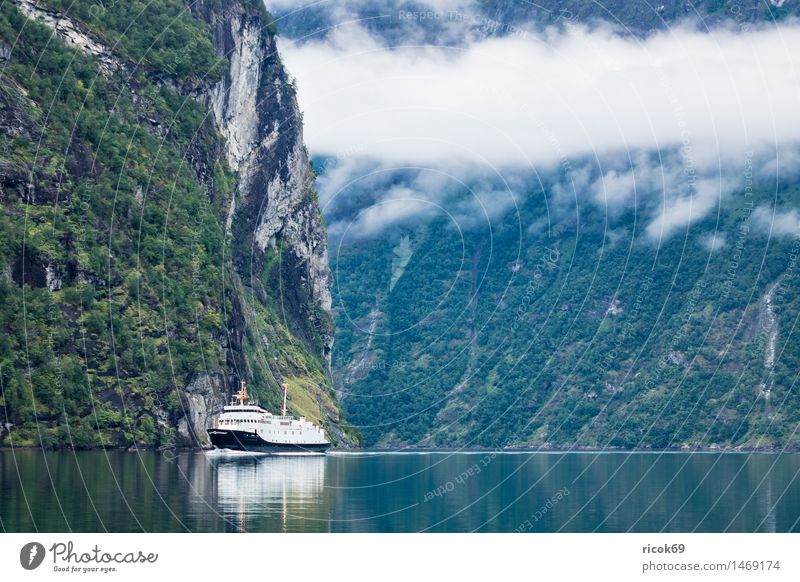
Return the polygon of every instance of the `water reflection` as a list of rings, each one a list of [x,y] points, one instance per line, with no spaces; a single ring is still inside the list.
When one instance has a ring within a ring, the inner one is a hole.
[[[323,457],[275,457],[208,454],[203,452],[109,451],[26,451],[0,451],[0,531],[218,532],[222,531],[305,532],[340,531],[377,532],[451,531],[680,532],[711,532],[800,531],[800,455],[584,453],[454,454],[334,454]]]
[[[773,488],[773,478],[770,471],[766,476],[765,481],[762,486],[762,493],[760,497],[760,512],[765,515],[762,521],[764,531],[771,533],[777,532]]]
[[[327,503],[324,495],[326,462],[324,456],[257,456],[216,454],[207,456],[209,479],[215,492],[215,504],[221,515],[239,531],[257,530],[262,531],[324,531],[327,526]]]

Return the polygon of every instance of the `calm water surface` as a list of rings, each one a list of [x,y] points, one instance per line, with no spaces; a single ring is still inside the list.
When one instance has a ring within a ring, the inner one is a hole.
[[[124,531],[395,532],[536,531],[541,532],[700,531],[705,532],[800,531],[800,455],[680,453],[395,453],[333,454],[322,457],[257,457],[195,452],[60,451],[0,450],[0,526],[5,531]]]

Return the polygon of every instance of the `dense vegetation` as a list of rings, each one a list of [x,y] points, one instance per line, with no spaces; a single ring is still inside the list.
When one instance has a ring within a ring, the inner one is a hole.
[[[213,337],[223,335],[225,306],[223,268],[223,213],[232,194],[232,176],[222,162],[214,168],[215,198],[212,202],[185,155],[189,142],[213,151],[217,139],[203,109],[167,88],[141,82],[143,102],[135,103],[131,92],[100,75],[90,59],[53,41],[50,29],[29,22],[7,2],[0,17],[0,38],[15,49],[1,76],[5,99],[24,93],[20,113],[27,117],[3,158],[37,177],[33,188],[3,186],[0,260],[15,276],[0,279],[2,341],[0,348],[3,403],[12,413],[14,444],[73,444],[80,446],[118,443],[171,444],[175,430],[160,422],[156,411],[179,415],[182,407],[178,391],[191,373],[220,367],[222,355]],[[214,58],[206,37],[196,58],[203,63]],[[162,131],[148,131],[146,119]],[[46,280],[48,268],[58,283]],[[208,33],[195,26],[192,34]]]
[[[665,29],[677,22],[694,22],[700,29],[723,25],[743,30],[764,22],[781,22],[800,16],[800,5],[795,2],[775,2],[767,0],[697,0],[690,2],[679,0],[665,0],[659,3],[635,2],[628,0],[537,0],[487,0],[439,5],[408,0],[341,0],[335,3],[330,2],[308,3],[300,8],[290,5],[278,8],[275,13],[276,21],[283,34],[303,42],[313,41],[330,34],[343,22],[354,22],[390,46],[405,45],[410,41],[442,45],[461,44],[475,37],[524,35],[528,31],[580,23],[589,26],[605,23],[623,33],[641,36]]]
[[[742,193],[725,198],[718,214],[657,246],[643,231],[647,215],[642,207],[617,215],[592,203],[588,192],[561,214],[545,211],[554,199],[554,182],[536,192],[537,176],[526,176],[519,215],[512,212],[479,227],[462,224],[461,234],[443,217],[386,228],[376,235],[359,239],[354,228],[331,246],[337,326],[333,369],[346,412],[363,433],[367,445],[508,445],[663,447],[727,445],[771,447],[800,445],[796,430],[800,412],[794,378],[800,358],[794,338],[798,310],[793,240],[747,229],[741,206]],[[800,16],[800,3],[729,0],[670,1],[653,4],[614,0],[600,3],[590,0],[484,0],[460,5],[436,6],[411,0],[343,1],[337,4],[320,3],[275,14],[282,33],[301,43],[319,41],[344,22],[355,22],[387,47],[409,44],[457,45],[492,36],[512,36],[571,25],[610,26],[620,33],[645,37],[679,23],[703,30],[719,26],[740,32]],[[347,187],[327,208],[329,222],[346,224],[396,185],[413,187],[414,177],[398,172],[394,182]],[[764,184],[754,195],[755,203],[795,209],[799,203],[796,183]],[[775,365],[767,365],[773,322],[764,300],[772,287],[779,296],[772,306],[778,330]],[[452,212],[466,200],[427,190],[426,194]],[[719,232],[720,249],[709,251],[709,233]]]
[[[157,2],[106,0],[49,0],[51,5],[73,18],[85,23],[90,30],[108,46],[128,60],[183,79],[199,76],[218,77],[223,73],[227,65],[226,60],[214,54],[211,40],[205,25],[191,16],[185,3],[180,0],[161,0]]]
[[[279,400],[277,373],[289,381],[293,410],[322,421],[321,405],[336,411],[324,372],[325,363],[288,330],[269,304],[258,301],[242,284],[233,268],[224,224],[237,183],[224,158],[224,144],[207,109],[179,93],[181,83],[193,84],[224,74],[226,60],[215,56],[207,24],[191,16],[179,0],[156,2],[109,2],[52,0],[51,5],[68,11],[76,21],[114,50],[124,69],[102,73],[95,58],[64,45],[50,29],[25,18],[9,1],[0,8],[0,46],[7,57],[0,71],[2,150],[0,154],[0,403],[0,444],[86,447],[112,445],[170,446],[177,442],[176,427],[187,414],[186,387],[201,375],[218,379],[222,390],[236,375],[257,381],[250,387],[264,404],[275,406]],[[271,346],[270,362],[264,362],[263,342]],[[240,346],[233,343],[246,319]],[[245,353],[230,356],[234,346]]]
[[[749,222],[743,191],[723,199],[719,218],[714,215],[659,245],[645,235],[642,208],[613,217],[582,196],[576,205],[553,212],[553,192],[545,190],[551,206],[549,230],[541,192],[527,192],[518,213],[512,210],[490,224],[463,229],[463,240],[448,219],[433,219],[386,229],[374,240],[343,239],[333,262],[335,302],[338,313],[334,363],[345,410],[370,445],[657,447],[735,446],[762,447],[799,447],[800,400],[796,384],[800,361],[796,325],[800,313],[796,243],[790,236],[768,236]],[[775,204],[784,209],[800,204],[799,186],[787,183],[755,194],[755,204]],[[393,288],[390,283],[403,237],[409,237],[413,254]],[[765,297],[773,285],[772,304],[778,328],[774,367],[767,357],[772,326]],[[725,244],[713,251],[707,247],[709,232]]]

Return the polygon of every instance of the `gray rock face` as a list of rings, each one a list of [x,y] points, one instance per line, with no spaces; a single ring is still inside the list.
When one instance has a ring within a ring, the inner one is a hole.
[[[27,18],[34,19],[49,27],[68,45],[74,46],[83,52],[94,56],[97,60],[100,71],[107,76],[121,67],[120,63],[115,57],[110,49],[98,41],[83,27],[74,21],[47,7],[32,0],[11,0]]]
[[[230,167],[237,172],[258,145],[259,121],[257,90],[261,81],[261,63],[270,47],[265,47],[261,41],[260,34],[257,24],[241,15],[228,22],[217,24],[217,43],[224,42],[233,45],[225,52],[230,62],[229,74],[207,92],[207,99],[221,130],[227,141],[227,155]]]
[[[207,429],[212,427],[221,412],[224,404],[223,387],[223,381],[220,376],[211,374],[201,374],[189,382],[184,390],[185,398],[184,402],[185,410],[185,416],[178,422],[178,435],[183,444],[189,446],[210,446]]]
[[[45,268],[46,285],[50,291],[59,291],[62,287],[62,277],[60,273],[60,269],[58,265],[52,263],[48,263]]]
[[[211,26],[216,51],[229,60],[230,66],[227,76],[204,92],[201,98],[214,113],[221,132],[226,137],[228,162],[239,175],[238,199],[231,205],[228,223],[241,257],[249,257],[250,263],[239,265],[244,281],[258,287],[264,251],[281,243],[283,252],[293,255],[295,267],[288,285],[307,286],[311,301],[325,311],[331,308],[331,277],[328,265],[327,237],[314,194],[314,178],[303,142],[302,121],[293,85],[281,63],[272,33],[267,29],[263,11],[248,8],[239,2],[229,2],[218,8],[208,4],[194,8]],[[325,338],[325,352],[329,353],[332,342],[332,336]],[[297,321],[308,320],[307,313],[296,313]]]

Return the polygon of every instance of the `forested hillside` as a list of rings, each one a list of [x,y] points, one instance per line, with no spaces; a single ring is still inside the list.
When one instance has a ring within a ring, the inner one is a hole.
[[[798,233],[770,227],[773,207],[792,216],[800,201],[798,183],[760,184],[755,190],[743,187],[721,201],[718,213],[660,241],[646,230],[648,205],[658,204],[658,198],[621,211],[588,200],[588,192],[578,192],[571,203],[552,181],[542,191],[528,190],[513,207],[492,218],[458,215],[456,209],[475,195],[467,191],[445,199],[444,210],[418,222],[400,224],[362,238],[347,233],[333,245],[334,296],[338,313],[334,363],[345,408],[369,444],[393,446],[712,447],[797,447],[800,404],[796,383],[800,360],[797,338],[798,298]]]
[[[784,74],[767,66],[792,52],[777,42],[760,54],[759,41],[793,37],[800,3],[732,0],[672,1],[653,4],[628,2],[489,0],[447,2],[347,0],[302,6],[276,1],[276,23],[286,39],[286,59],[298,76],[309,121],[314,120],[319,189],[329,229],[337,330],[333,353],[335,385],[347,413],[371,446],[716,447],[798,447],[797,347],[798,143],[790,108],[776,103],[794,89],[768,90],[763,86]]]
[[[122,2],[14,0],[0,5],[0,266],[0,406],[0,444],[90,447],[123,445],[166,446],[207,443],[205,431],[241,378],[265,406],[278,407],[281,381],[289,383],[290,409],[324,424],[339,438],[338,411],[327,374],[331,324],[326,309],[325,242],[307,160],[293,151],[303,151],[301,124],[292,86],[274,50],[271,20],[260,2]],[[230,79],[248,51],[260,55],[247,79]],[[274,147],[265,155],[261,135],[272,135]],[[246,102],[232,95],[238,88],[252,97]],[[261,179],[277,184],[269,192]],[[233,143],[244,134],[250,143]]]

